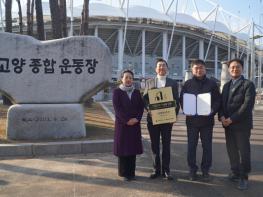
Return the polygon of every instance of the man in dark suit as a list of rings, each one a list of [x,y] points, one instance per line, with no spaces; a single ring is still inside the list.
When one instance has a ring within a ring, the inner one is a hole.
[[[168,123],[156,125],[153,125],[151,115],[149,108],[149,103],[148,90],[156,88],[168,87],[172,87],[173,98],[176,102],[176,115],[178,114],[179,110],[178,85],[176,81],[167,77],[168,67],[167,63],[164,59],[160,58],[156,60],[156,70],[157,76],[153,78],[146,81],[144,94],[143,95],[146,110],[148,111],[147,118],[147,126],[149,133],[151,141],[151,147],[154,158],[153,165],[154,169],[152,174],[149,177],[153,179],[159,177],[161,175],[169,180],[174,180],[170,173],[170,152],[171,134],[173,123]],[[162,140],[162,160],[161,162],[160,155],[160,135]]]
[[[224,128],[225,128],[226,146],[230,162],[232,172],[228,176],[229,180],[237,182],[239,181],[238,185],[238,189],[243,190],[248,189],[248,174],[251,170],[250,147],[250,140],[251,130],[253,127],[253,117],[252,113],[254,105],[256,93],[254,83],[244,78],[242,74],[243,70],[243,61],[239,59],[234,59],[229,61],[228,65],[231,78],[231,80],[224,85],[222,92],[222,98],[221,109],[219,113],[219,119],[222,123]]]
[[[189,103],[184,103],[184,94],[191,94],[197,96],[197,95],[206,93],[211,95],[210,102],[211,102],[210,113],[206,115],[202,115],[198,114],[194,115],[186,114],[187,138],[188,141],[187,158],[189,169],[189,179],[192,181],[196,180],[197,174],[198,166],[196,162],[196,149],[198,144],[199,136],[201,140],[203,150],[201,166],[202,176],[203,181],[209,181],[210,179],[209,171],[212,164],[212,141],[214,121],[214,115],[218,112],[220,105],[220,95],[219,88],[216,83],[216,82],[206,77],[206,70],[205,63],[202,59],[198,59],[191,62],[191,66],[193,77],[185,82],[182,88],[180,96],[180,103],[182,108]]]

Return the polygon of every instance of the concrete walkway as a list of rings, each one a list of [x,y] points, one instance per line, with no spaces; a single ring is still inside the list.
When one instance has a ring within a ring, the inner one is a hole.
[[[34,196],[42,197],[51,196],[58,197],[71,196],[96,196],[100,197],[105,196],[126,196],[158,196],[162,197],[169,196],[187,196],[204,197],[241,196],[258,197],[263,196],[263,171],[262,146],[252,146],[253,168],[253,172],[250,177],[250,187],[248,191],[238,191],[235,184],[224,179],[229,169],[228,162],[225,153],[225,148],[224,144],[214,144],[214,159],[212,171],[212,180],[208,184],[199,180],[194,182],[188,181],[187,177],[186,156],[186,144],[173,143],[172,148],[172,154],[171,167],[173,176],[177,177],[177,181],[169,181],[161,179],[151,180],[148,177],[151,171],[151,155],[149,151],[147,141],[145,145],[146,150],[144,154],[137,159],[137,181],[125,182],[117,176],[117,159],[110,153],[106,153],[68,156],[64,157],[53,157],[23,158],[9,159],[0,161],[0,196],[3,197],[19,196],[23,197]]]
[[[81,155],[53,156],[40,156],[32,158],[24,157],[18,157],[8,158],[0,160],[0,196],[18,196],[25,197],[32,196],[45,197],[50,196],[61,197],[67,196],[71,197],[84,196],[116,196],[120,197],[137,196],[158,196],[162,197],[171,196],[218,197],[229,196],[248,197],[258,197],[263,196],[263,133],[262,129],[263,123],[263,110],[255,110],[255,128],[252,132],[251,140],[252,172],[250,178],[250,186],[248,191],[240,191],[236,189],[236,184],[230,182],[224,178],[229,171],[229,164],[226,152],[224,136],[223,130],[218,122],[215,126],[213,142],[213,166],[211,170],[212,180],[208,183],[204,182],[200,179],[196,181],[189,181],[187,177],[188,171],[186,160],[186,155],[187,149],[184,116],[180,115],[178,120],[173,129],[172,140],[172,145],[171,170],[172,174],[178,180],[170,181],[161,179],[151,180],[148,178],[151,171],[151,154],[149,141],[144,118],[142,123],[144,140],[144,154],[137,158],[136,181],[126,182],[117,176],[117,158],[113,156],[111,152],[82,154]],[[197,158],[199,165],[201,158],[201,147],[199,143]],[[107,108],[111,111],[111,104],[105,104]]]

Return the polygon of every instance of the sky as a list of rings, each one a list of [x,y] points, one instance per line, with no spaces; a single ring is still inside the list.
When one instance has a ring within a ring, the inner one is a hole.
[[[225,9],[240,17],[251,18],[258,24],[263,26],[263,1],[261,0],[215,0],[214,2],[221,4],[224,8]]]
[[[206,10],[207,14],[218,4],[220,5],[221,9],[225,10],[230,13],[236,16],[244,19],[248,21],[252,19],[255,23],[263,26],[263,0],[195,0],[198,8],[201,10]],[[163,0],[164,6],[162,5],[161,0],[129,0],[130,7],[131,6],[137,4],[142,5],[153,8],[158,10],[163,11],[163,6],[166,10],[173,0]],[[178,11],[180,12],[184,11],[193,12],[194,7],[193,0],[178,0]],[[111,5],[115,6],[119,6],[119,2],[124,0],[90,0],[91,3],[96,2],[105,2]],[[74,5],[81,5],[83,2],[83,0],[73,0]],[[175,10],[177,0],[174,0],[172,7],[171,5],[171,9]],[[16,1],[13,1],[14,10],[16,10]],[[50,0],[41,0],[44,2],[48,2]],[[25,3],[27,0],[20,0]],[[67,0],[69,5],[70,0]],[[125,0],[126,4],[128,0]]]
[[[263,0],[196,0],[197,6],[201,8],[202,9],[206,7],[209,9],[213,8],[212,4],[218,4],[225,10],[226,10],[231,13],[242,18],[249,19],[253,18],[254,21],[258,24],[262,24],[263,22]],[[144,5],[148,7],[149,6],[156,9],[162,9],[162,5],[161,0],[129,0],[130,4],[131,5],[135,4],[139,4]],[[91,4],[93,2],[106,2],[114,6],[118,6],[119,5],[119,1],[124,1],[122,0],[90,0]],[[185,4],[183,5],[188,4],[188,8],[190,3],[191,4],[192,4],[192,0],[178,0],[178,5],[179,3],[180,5]],[[83,0],[73,0],[73,1],[75,5],[79,5],[83,3]],[[164,3],[166,8],[170,5],[171,0],[163,0]],[[174,4],[172,6],[174,8],[177,0],[174,0]],[[16,3],[17,2],[13,1],[14,7],[16,7]],[[44,2],[48,2],[48,0],[41,0]],[[21,0],[22,2],[26,2],[26,0]],[[67,0],[68,3],[71,0]],[[180,9],[179,6],[178,9]],[[202,3],[202,8],[201,6]]]

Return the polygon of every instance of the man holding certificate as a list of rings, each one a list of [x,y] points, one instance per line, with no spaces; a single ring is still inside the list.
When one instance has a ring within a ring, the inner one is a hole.
[[[191,66],[193,77],[185,82],[182,88],[180,96],[180,103],[184,113],[186,116],[186,120],[188,143],[188,149],[187,158],[189,169],[189,180],[196,180],[198,167],[196,163],[196,150],[198,142],[199,134],[201,139],[203,150],[201,166],[202,176],[203,180],[208,181],[210,177],[209,172],[212,162],[212,137],[214,122],[214,115],[218,112],[220,105],[220,95],[219,88],[216,83],[216,82],[206,77],[206,73],[205,62],[199,59],[191,62]]]
[[[162,175],[162,176],[168,180],[174,180],[170,173],[170,153],[171,133],[173,124],[179,111],[178,85],[176,81],[167,77],[168,67],[167,62],[163,59],[159,58],[156,62],[156,69],[157,77],[147,80],[145,85],[145,89],[143,97],[145,103],[145,107],[148,112],[147,117],[147,126],[149,133],[151,141],[151,147],[154,158],[153,165],[154,169],[152,174],[149,177],[153,179]],[[162,140],[162,159],[160,159],[160,135]]]

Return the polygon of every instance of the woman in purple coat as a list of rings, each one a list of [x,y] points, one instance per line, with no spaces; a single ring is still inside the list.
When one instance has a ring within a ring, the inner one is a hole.
[[[133,85],[133,79],[134,75],[132,71],[128,70],[124,70],[121,75],[121,85],[113,91],[113,105],[115,112],[115,124],[114,147],[114,153],[118,158],[118,172],[119,176],[124,177],[124,180],[129,181],[135,179],[136,155],[142,154],[143,150],[142,146],[141,133],[140,121],[142,117],[144,109],[144,106],[140,91],[135,89]]]

